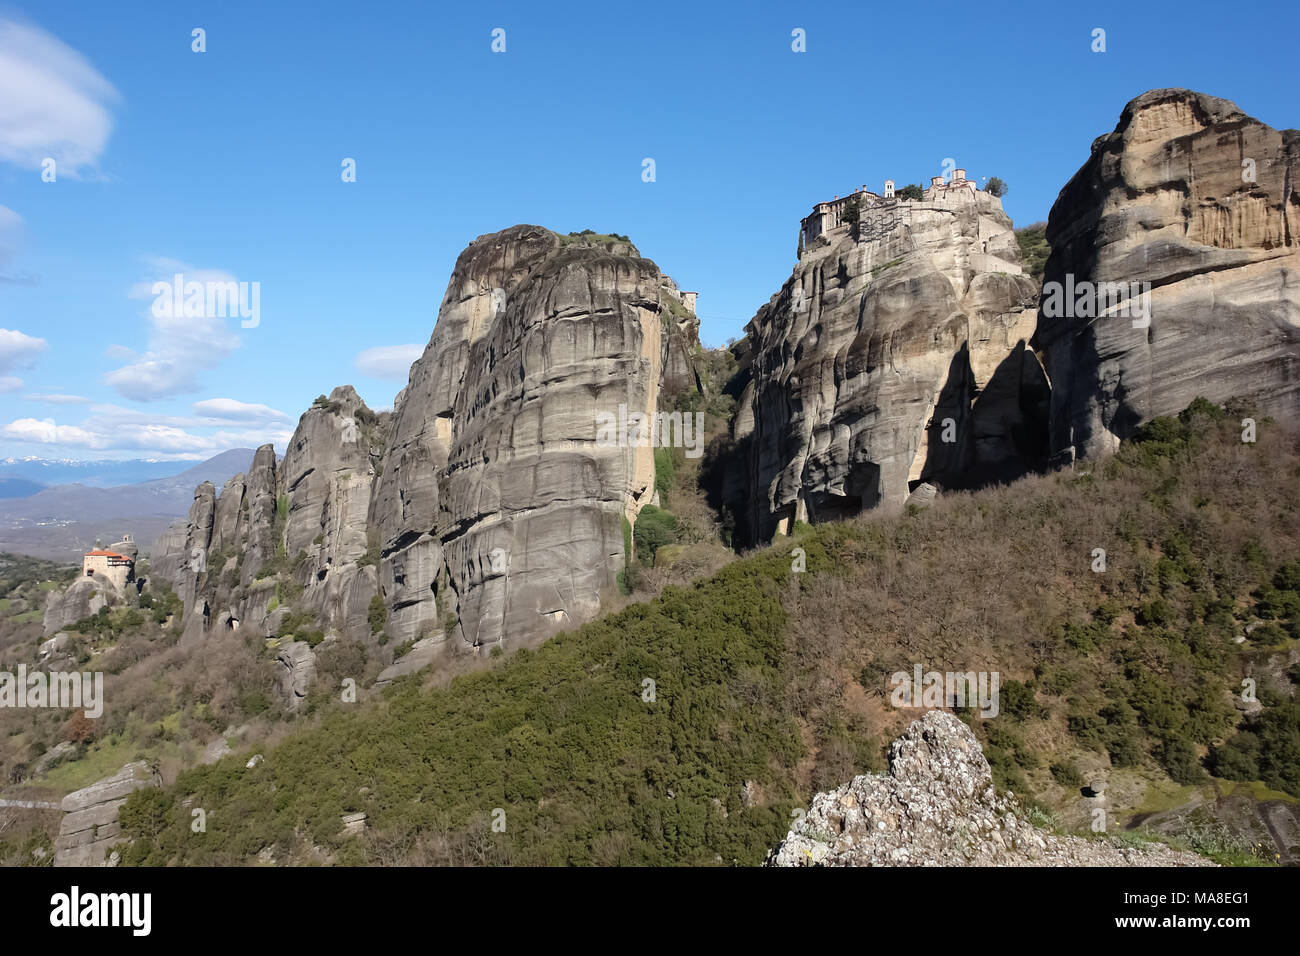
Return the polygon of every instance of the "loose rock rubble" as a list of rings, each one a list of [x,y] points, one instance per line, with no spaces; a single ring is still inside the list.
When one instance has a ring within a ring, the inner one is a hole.
[[[892,744],[889,774],[860,776],[836,790],[816,795],[809,811],[769,855],[766,866],[1206,866],[1214,864],[1200,856],[1155,845],[1143,848],[1121,847],[1102,839],[1058,836],[1030,824],[1014,796],[996,794],[989,765],[972,731],[954,716],[941,711],[929,711]]]

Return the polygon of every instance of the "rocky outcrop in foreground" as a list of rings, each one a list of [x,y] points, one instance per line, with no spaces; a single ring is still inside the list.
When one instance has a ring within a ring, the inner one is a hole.
[[[1052,251],[1045,268],[1042,306],[1033,345],[1045,351],[1052,384],[1051,449],[1057,462],[1109,454],[1144,420],[1181,411],[1197,396],[1221,403],[1232,398],[1248,399],[1260,413],[1293,420],[1300,412],[1300,130],[1276,130],[1248,116],[1228,101],[1181,88],[1147,91],[1126,105],[1114,131],[1094,141],[1090,158],[1062,190],[1051,211],[1046,232]],[[1089,300],[1101,283],[1119,283],[1123,296],[1109,292],[1102,307]],[[1150,300],[1132,300],[1134,286]]]
[[[832,792],[817,794],[810,810],[769,855],[768,866],[1211,866],[1204,857],[1157,846],[1145,848],[1121,847],[1102,840],[1058,836],[1031,825],[1013,795],[996,794],[989,765],[972,731],[956,717],[943,711],[929,711],[892,744],[889,773],[879,776],[863,775]]]
[[[65,814],[61,822],[59,834],[54,843],[54,866],[99,866],[105,864],[108,850],[122,839],[118,818],[119,809],[134,790],[161,785],[160,777],[150,772],[144,761],[126,764],[116,773],[64,797],[61,807]]]

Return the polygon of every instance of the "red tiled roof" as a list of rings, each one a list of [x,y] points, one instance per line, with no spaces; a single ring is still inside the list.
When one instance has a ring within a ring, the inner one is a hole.
[[[96,556],[105,556],[121,558],[127,560],[132,560],[130,557],[110,550],[94,550],[85,554],[85,557]]]

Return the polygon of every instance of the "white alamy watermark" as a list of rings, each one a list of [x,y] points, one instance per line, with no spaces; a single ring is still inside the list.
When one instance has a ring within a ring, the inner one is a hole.
[[[20,664],[16,675],[10,672],[0,672],[0,708],[32,708],[83,709],[85,716],[93,719],[103,714],[103,672],[47,672],[36,670],[29,674],[25,664]]]
[[[684,448],[687,459],[702,456],[704,437],[704,413],[661,412],[649,413],[628,410],[626,404],[620,404],[617,412],[598,412],[596,419],[597,423],[596,444],[602,447],[621,447]]]
[[[51,927],[62,928],[91,927],[130,928],[134,936],[143,937],[151,933],[151,892],[98,893],[90,892],[82,893],[78,885],[73,885],[68,893],[57,893],[50,897],[51,911],[49,920]]]
[[[256,328],[260,323],[260,283],[229,280],[186,281],[183,273],[175,273],[171,282],[161,281],[153,283],[150,293],[155,296],[152,308],[153,316],[160,318],[229,318],[240,317],[242,328]]]
[[[891,675],[891,702],[895,707],[904,708],[918,707],[935,708],[952,707],[977,709],[982,718],[993,718],[999,714],[999,672],[951,672],[923,671],[922,664],[916,663],[912,674],[900,671]]]
[[[1151,284],[1147,282],[1104,282],[1096,283],[1086,280],[1076,282],[1072,273],[1066,273],[1064,283],[1053,281],[1044,284],[1042,292],[1042,311],[1045,318],[1096,318],[1115,316],[1132,318],[1132,328],[1146,328],[1150,326],[1151,314]]]

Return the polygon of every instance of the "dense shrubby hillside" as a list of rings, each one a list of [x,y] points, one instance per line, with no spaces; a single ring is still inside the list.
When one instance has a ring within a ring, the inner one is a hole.
[[[1294,497],[1300,462],[1295,436],[1262,422],[1257,444],[1241,441],[1239,417],[1200,401],[1177,419],[1154,420],[1112,460],[1006,487],[943,497],[929,510],[820,527],[729,565],[710,578],[615,614],[431,691],[410,678],[378,701],[334,708],[247,770],[246,754],[184,773],[171,789],[135,793],[122,812],[123,827],[136,841],[124,858],[135,863],[235,863],[258,855],[283,861],[560,863],[757,863],[813,792],[879,766],[883,744],[918,713],[889,706],[889,674],[913,669],[999,671],[1002,713],[987,721],[967,712],[1001,783],[1068,816],[1080,782],[1099,769],[1155,787],[1200,786],[1211,769],[1226,779],[1256,778],[1300,796],[1292,750],[1297,736],[1296,669],[1287,664],[1300,632],[1300,521]],[[1238,706],[1245,677],[1255,680],[1262,709]],[[344,836],[343,814],[366,813],[364,834]],[[191,832],[193,809],[207,812],[207,832]],[[798,547],[806,553],[807,572],[794,573]]]

